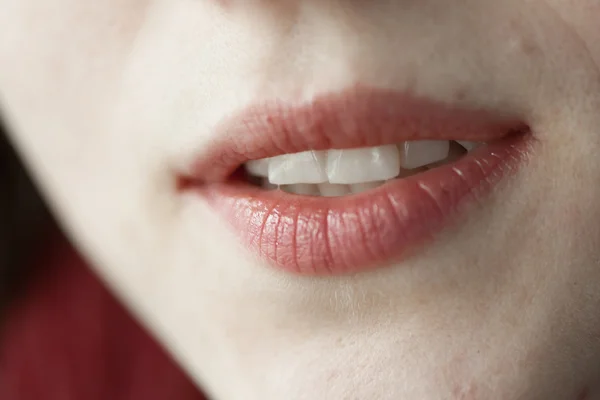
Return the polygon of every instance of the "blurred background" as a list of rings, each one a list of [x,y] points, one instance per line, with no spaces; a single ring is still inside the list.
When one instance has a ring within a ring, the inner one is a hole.
[[[25,277],[30,273],[33,266],[31,258],[34,253],[31,249],[38,247],[43,230],[52,226],[53,222],[44,204],[8,140],[6,128],[0,119],[0,180],[1,184],[0,201],[0,303],[3,314],[9,302],[16,296],[22,288]]]

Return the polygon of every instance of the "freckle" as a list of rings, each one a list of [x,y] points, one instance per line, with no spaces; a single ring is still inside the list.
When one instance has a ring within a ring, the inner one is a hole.
[[[466,98],[467,94],[467,90],[463,87],[458,89],[454,92],[454,97],[456,101],[462,101]]]
[[[539,51],[539,48],[532,42],[528,41],[524,41],[521,46],[524,54],[530,56],[536,55]]]

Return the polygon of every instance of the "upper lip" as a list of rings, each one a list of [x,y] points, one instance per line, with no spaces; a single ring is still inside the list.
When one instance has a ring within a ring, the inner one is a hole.
[[[216,139],[194,162],[189,171],[192,179],[198,183],[223,182],[239,167],[247,161],[309,150],[323,150],[378,146],[417,140],[461,140],[481,142],[489,142],[506,136],[513,132],[527,131],[527,125],[514,116],[492,113],[483,109],[468,109],[413,96],[409,94],[389,90],[358,87],[343,92],[319,96],[309,103],[294,105],[276,101],[252,106],[217,125]]]

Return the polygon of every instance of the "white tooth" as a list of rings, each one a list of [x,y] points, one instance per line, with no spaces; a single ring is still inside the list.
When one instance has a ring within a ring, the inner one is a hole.
[[[402,167],[408,169],[414,169],[420,167],[443,160],[448,157],[449,151],[449,141],[411,141],[403,143]]]
[[[350,185],[350,189],[352,193],[356,194],[371,190],[376,188],[382,185],[384,182],[380,181],[378,182],[374,182],[362,183]]]
[[[268,158],[264,159],[254,160],[248,161],[245,165],[246,171],[251,175],[259,177],[268,177],[269,163],[269,159]]]
[[[463,147],[468,151],[471,151],[478,147],[479,147],[479,143],[475,142],[465,141],[455,141]]]
[[[278,186],[270,183],[268,180],[269,179],[264,178],[261,182],[261,186],[263,189],[270,190],[274,190],[278,188]]]
[[[327,182],[326,166],[327,162],[327,152],[323,151],[308,151],[299,153],[277,156],[270,159],[268,171],[268,178],[271,183],[280,185],[300,183],[315,184]]]
[[[344,196],[350,194],[350,187],[347,185],[340,185],[327,183],[319,184],[319,190],[321,195],[325,197],[337,197]]]
[[[311,184],[293,184],[289,185],[285,185],[281,186],[281,189],[286,192],[299,195],[319,195],[319,190],[317,185]]]
[[[352,184],[385,180],[397,177],[400,171],[400,158],[397,146],[393,145],[357,149],[339,150],[330,150],[328,156],[327,169],[327,173],[330,183],[345,184]]]

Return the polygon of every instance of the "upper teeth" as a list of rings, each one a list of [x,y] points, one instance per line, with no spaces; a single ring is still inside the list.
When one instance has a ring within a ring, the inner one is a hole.
[[[270,159],[268,169],[268,178],[271,183],[280,185],[284,184],[303,183],[317,184],[328,182],[327,159],[328,156],[326,151],[306,151],[300,153],[277,156]]]
[[[470,151],[474,149],[479,146],[479,144],[475,142],[463,141],[455,141],[463,147],[468,151]]]
[[[329,151],[327,162],[327,175],[329,183],[344,184],[351,184],[386,180],[394,178],[398,176],[400,172],[400,155],[396,145],[383,146],[358,149],[340,150],[333,150]]]
[[[269,159],[261,159],[259,160],[251,160],[245,164],[246,170],[252,175],[262,177],[268,177],[269,165]]]
[[[444,160],[449,156],[450,141],[419,141],[417,142],[407,142],[397,146],[392,145],[355,149],[320,151],[307,151],[299,153],[282,155],[266,159],[249,161],[245,166],[250,175],[267,178],[270,183],[276,185],[319,184],[322,192],[329,192],[333,195],[338,195],[349,189],[329,184],[337,184],[350,185],[384,181],[400,176],[401,169],[413,169]],[[460,141],[461,146],[469,150],[473,149],[477,143]],[[357,186],[356,191],[361,189]]]
[[[414,169],[443,160],[448,156],[449,150],[449,141],[415,141],[413,142],[405,142],[403,148],[402,167],[408,169]]]

